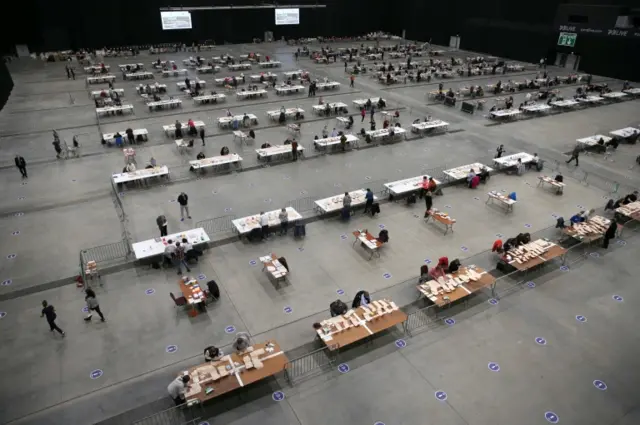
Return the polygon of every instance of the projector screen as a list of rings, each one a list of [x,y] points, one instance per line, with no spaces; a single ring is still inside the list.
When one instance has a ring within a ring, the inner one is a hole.
[[[192,25],[191,16],[190,12],[186,11],[161,11],[162,30],[166,30],[187,29],[192,29]]]
[[[275,25],[292,25],[299,24],[300,19],[299,16],[299,8],[289,8],[285,9],[275,9]]]

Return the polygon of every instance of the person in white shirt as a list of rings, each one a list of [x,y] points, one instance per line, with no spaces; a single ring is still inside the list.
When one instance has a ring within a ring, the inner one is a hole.
[[[178,376],[175,380],[171,382],[167,388],[169,394],[174,401],[177,407],[178,406],[186,402],[185,397],[185,390],[189,388],[188,383],[191,380],[189,375],[184,376]]]
[[[333,127],[333,130],[331,134],[331,137],[336,137],[338,136],[338,132],[335,127],[334,129]]]
[[[532,97],[531,93],[527,93],[526,97],[525,98],[525,104],[528,104],[531,100]]]
[[[261,212],[260,215],[260,224],[262,228],[262,238],[264,239],[268,238],[269,234],[269,223],[268,216],[265,212]]]
[[[165,258],[165,262],[167,262],[173,265],[174,261],[174,256],[177,249],[172,240],[168,240],[167,242],[167,246],[165,248],[164,254]]]
[[[136,171],[136,167],[134,163],[131,162],[127,164],[126,168],[127,172],[134,172]]]

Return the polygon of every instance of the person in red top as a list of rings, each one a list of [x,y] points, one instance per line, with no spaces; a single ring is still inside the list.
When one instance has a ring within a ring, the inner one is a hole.
[[[266,62],[270,62],[270,57],[268,55],[265,57],[266,61]]]
[[[172,67],[173,70],[177,70],[177,65],[174,63]]]
[[[448,258],[446,264],[445,262],[439,261],[438,265],[429,271],[429,275],[435,280],[446,275],[446,271],[448,266]],[[444,257],[439,260],[442,260],[443,258],[447,259]]]
[[[350,87],[352,88],[354,87],[355,77],[353,74],[350,77]]]
[[[360,114],[362,119],[361,120],[362,123],[364,121],[366,116],[366,112],[364,108],[361,108]]]
[[[385,119],[383,123],[383,129],[385,129],[389,127],[389,120]]]

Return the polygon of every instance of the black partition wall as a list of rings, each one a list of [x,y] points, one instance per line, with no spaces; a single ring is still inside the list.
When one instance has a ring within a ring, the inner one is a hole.
[[[4,107],[10,95],[14,85],[6,64],[3,60],[0,64],[0,111]]]

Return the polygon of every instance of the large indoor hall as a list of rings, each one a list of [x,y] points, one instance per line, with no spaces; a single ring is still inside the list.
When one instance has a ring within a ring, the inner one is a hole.
[[[371,11],[371,19],[351,25],[361,9],[335,2],[270,5],[244,0],[242,9],[192,3],[176,9],[152,2],[131,5],[131,15],[142,18],[138,29],[127,15],[118,34],[95,33],[96,18],[117,18],[119,12],[74,9],[74,20],[53,28],[45,22],[69,10],[28,0],[38,11],[35,36],[19,29],[4,46],[0,93],[0,327],[5,342],[0,350],[0,424],[193,425],[536,425],[540,424],[629,425],[640,424],[638,308],[637,268],[640,210],[640,86],[633,33],[640,33],[640,12],[615,6],[599,8],[550,2],[536,16],[553,30],[508,29],[504,38],[469,9],[448,28],[394,12]],[[453,5],[440,5],[430,12],[453,16]],[[416,13],[428,13],[417,1],[406,0]],[[578,14],[597,24],[574,23]],[[502,19],[518,19],[505,10]]]

